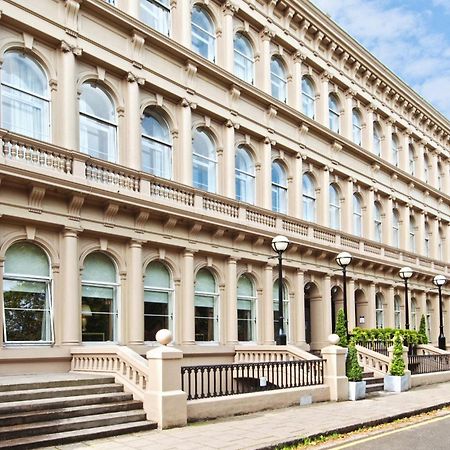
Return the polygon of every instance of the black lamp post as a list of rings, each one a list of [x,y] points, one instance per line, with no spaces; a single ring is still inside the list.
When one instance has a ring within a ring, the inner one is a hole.
[[[287,248],[289,244],[289,240],[284,236],[275,236],[272,241],[272,247],[274,251],[278,254],[278,267],[279,271],[278,284],[279,289],[278,296],[279,308],[278,329],[278,333],[276,337],[276,345],[286,345],[287,341],[286,333],[284,332],[283,325],[283,290],[282,259],[282,255]]]
[[[438,345],[441,350],[446,350],[446,339],[444,334],[443,325],[443,315],[442,292],[442,287],[447,281],[445,275],[438,275],[434,277],[433,282],[438,288],[439,296],[439,303],[440,333],[438,339]]]
[[[347,293],[346,270],[347,266],[351,263],[352,259],[352,255],[347,252],[342,252],[337,255],[335,259],[338,265],[342,268],[343,274],[343,303],[344,319],[346,335],[348,336],[348,332],[347,309]]]
[[[409,267],[403,267],[399,272],[399,276],[404,280],[405,288],[405,330],[409,330],[410,327],[409,322],[409,311],[408,290],[408,280],[413,274],[413,270]]]

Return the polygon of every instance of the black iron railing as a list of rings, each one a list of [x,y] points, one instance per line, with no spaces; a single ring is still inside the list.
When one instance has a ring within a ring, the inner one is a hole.
[[[392,340],[385,341],[377,340],[373,340],[371,341],[365,341],[357,342],[357,344],[376,352],[387,356],[389,355],[388,348],[394,345]],[[417,355],[417,345],[411,343],[408,347],[408,355]]]
[[[188,394],[188,400],[216,397],[269,390],[282,389],[323,384],[324,361],[320,359],[308,361],[288,361],[232,364],[189,366],[181,368],[182,390]]]
[[[408,367],[413,375],[418,374],[430,373],[435,372],[450,371],[450,355],[408,355]]]

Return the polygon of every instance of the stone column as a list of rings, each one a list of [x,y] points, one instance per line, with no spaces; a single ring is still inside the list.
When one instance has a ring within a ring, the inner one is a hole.
[[[185,47],[190,48],[191,46],[191,3],[186,1],[180,0],[170,2],[172,7],[171,14],[171,20],[172,24],[171,29],[171,36],[178,42]],[[132,0],[136,3],[140,3],[136,0]]]
[[[385,214],[385,224],[382,229],[382,234],[383,242],[387,245],[392,245],[393,241],[393,230],[392,226],[393,222],[393,200],[391,196],[389,196],[386,201]]]
[[[426,254],[425,243],[425,231],[426,217],[424,213],[424,211],[420,211],[418,215],[417,224],[416,247],[416,253],[424,255]],[[431,242],[429,242],[429,247],[431,244]]]
[[[292,176],[292,188],[288,196],[289,204],[290,202],[289,209],[290,213],[295,217],[300,218],[302,217],[302,186],[303,161],[300,153],[298,153],[295,158],[293,175]]]
[[[121,133],[122,137],[122,144],[121,146],[123,154],[119,156],[119,160],[125,165],[135,170],[141,170],[141,128],[140,105],[140,96],[138,80],[135,75],[128,73],[126,95],[126,110],[127,112],[125,117],[126,123],[126,133]]]
[[[366,200],[364,208],[363,220],[364,222],[364,235],[369,239],[374,239],[374,208],[375,194],[373,186],[370,186],[366,192]]]
[[[140,17],[140,6],[138,1],[134,0],[121,0],[121,5],[124,11],[125,12],[131,16],[137,19],[141,18]]]
[[[235,344],[238,342],[237,325],[237,259],[230,257],[228,260],[226,286],[226,305],[225,312],[227,320],[227,335],[226,340],[228,344]]]
[[[343,131],[343,135],[353,142],[353,100],[355,92],[351,91],[347,91],[345,95],[344,110],[344,118]]]
[[[294,337],[296,345],[302,347],[306,345],[305,332],[305,312],[304,289],[304,273],[301,269],[297,269],[296,286],[295,292],[296,314],[296,328]]]
[[[263,303],[263,317],[262,317],[264,325],[263,329],[264,337],[264,344],[274,344],[274,324],[273,301],[273,265],[267,264],[264,270],[264,278]]]
[[[373,144],[374,140],[374,109],[376,109],[374,105],[369,105],[365,111],[365,118],[363,127],[362,138],[362,144],[363,148],[367,150],[368,152],[372,153],[374,152],[374,148]]]
[[[368,296],[368,308],[367,327],[370,328],[375,328],[376,324],[376,310],[375,306],[376,286],[374,282],[369,283]]]
[[[430,151],[429,153],[430,157],[429,162],[430,160],[430,165],[429,184],[433,186],[434,188],[438,189],[438,172],[437,159],[437,155],[435,151]]]
[[[320,195],[320,207],[318,210],[318,223],[319,223],[325,226],[329,226],[330,221],[329,220],[329,184],[330,186],[329,167],[324,167],[321,174],[322,176],[322,183]]]
[[[78,249],[78,230],[69,229],[65,229],[63,233],[63,248],[61,265],[62,271],[62,275],[61,279],[63,284],[64,300],[60,317],[62,318],[62,338],[61,340],[63,345],[72,345],[79,344],[81,340],[81,322],[80,279]]]
[[[323,325],[321,343],[326,345],[327,338],[332,332],[332,312],[331,289],[331,277],[329,274],[325,274],[322,281],[322,303],[323,321]]]
[[[348,380],[346,376],[346,361],[347,349],[336,345],[329,345],[321,350],[322,359],[326,360],[324,378],[324,383],[328,385],[330,389],[330,401],[339,401],[348,400]]]
[[[415,145],[416,155],[416,176],[425,182],[424,167],[424,147],[422,142],[419,143]]]
[[[381,156],[383,159],[392,163],[393,163],[392,158],[392,141],[393,125],[393,121],[391,120],[386,120],[385,125],[385,135],[382,143]]]
[[[342,225],[342,229],[350,233],[354,233],[353,224],[353,194],[354,190],[353,179],[350,177],[345,185],[344,199],[345,199],[344,203],[344,207]]]
[[[349,331],[350,331],[357,326],[356,321],[356,317],[355,294],[355,279],[347,277],[348,281],[347,300],[347,315],[348,327]]]
[[[142,250],[142,242],[133,240],[129,243],[128,252],[128,267],[127,274],[128,288],[127,297],[126,310],[126,316],[128,320],[127,332],[129,344],[143,344],[144,340],[144,293]]]
[[[271,186],[271,182],[272,178],[271,173],[272,164],[271,151],[271,142],[269,138],[264,139],[263,154],[261,168],[261,173],[260,192],[257,193],[257,204],[261,205],[262,207],[270,210],[272,209]]]
[[[290,90],[288,93],[288,99],[289,105],[298,111],[302,111],[301,97],[302,87],[301,89],[302,75],[302,62],[305,56],[298,52],[294,55],[293,62],[293,69],[292,82],[289,84]]]
[[[221,192],[226,196],[234,199],[236,196],[235,189],[236,183],[234,182],[235,178],[235,157],[236,153],[235,142],[235,131],[234,124],[230,120],[228,120],[224,129],[224,155],[223,159],[224,165],[223,175],[219,179],[222,185]]]
[[[394,311],[394,299],[395,295],[394,286],[392,285],[388,287],[388,294],[386,300],[386,308],[384,316],[385,327],[388,328],[394,328],[395,326]]]
[[[320,89],[320,100],[318,103],[318,121],[323,125],[329,128],[329,110],[328,106],[329,88],[329,82],[332,76],[328,72],[324,72],[321,76]]]
[[[441,184],[442,182],[442,190],[443,192],[448,194],[450,191],[450,163],[448,159],[442,162],[443,170],[442,179]]]
[[[400,247],[405,250],[410,251],[409,233],[410,223],[410,210],[409,205],[405,205],[401,207],[402,212],[401,216],[400,237]]]
[[[439,238],[440,240],[439,231],[439,223],[437,219],[438,218],[433,218],[429,217],[430,233],[431,233],[430,238],[430,254],[429,256],[434,259],[439,259]]]
[[[183,308],[182,306],[182,315],[183,325],[182,334],[183,344],[195,344],[195,321],[194,284],[194,251],[192,250],[186,249],[183,255],[182,282],[181,280]]]
[[[192,185],[193,181],[192,168],[192,116],[190,104],[185,98],[181,102],[181,108],[179,108],[180,120],[180,131],[179,133],[180,137],[179,141],[180,169],[181,177],[180,181],[184,184],[188,185]]]
[[[272,31],[266,27],[260,34],[262,45],[261,60],[260,67],[256,75],[257,77],[257,86],[261,88],[265,92],[270,95],[271,93],[271,73],[270,69],[271,61],[271,50],[270,52],[271,41],[274,35]]]
[[[218,53],[218,64],[223,66],[225,70],[234,73],[234,39],[233,18],[235,13],[238,8],[230,2],[226,2],[222,9],[223,13],[223,32],[220,38],[222,42],[221,48],[224,50]]]
[[[401,146],[399,168],[403,170],[408,173],[410,173],[409,166],[409,152],[410,136],[406,131],[404,134],[400,136],[400,144]]]

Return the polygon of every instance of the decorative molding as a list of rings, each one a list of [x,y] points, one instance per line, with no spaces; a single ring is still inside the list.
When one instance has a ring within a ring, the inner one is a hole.
[[[84,197],[80,195],[73,195],[68,206],[68,218],[69,220],[78,221],[80,220],[81,210],[84,203]]]
[[[104,215],[103,219],[104,223],[104,226],[107,227],[113,228],[115,226],[114,221],[119,209],[119,205],[109,202],[104,211]]]
[[[145,36],[138,32],[134,30],[131,38],[132,56],[132,65],[139,69],[143,69],[143,58],[145,42]]]
[[[45,195],[46,189],[42,187],[33,186],[29,194],[28,201],[28,203],[29,211],[34,213],[41,214],[42,212],[42,203]]]
[[[144,233],[144,229],[149,217],[149,212],[142,210],[136,214],[135,219],[135,232],[140,233]]]
[[[35,240],[36,232],[36,227],[31,225],[27,225],[26,227],[25,225],[25,231],[27,239],[28,240],[32,241]]]
[[[78,30],[78,15],[80,8],[80,4],[82,0],[65,0],[65,24],[68,29],[66,32],[70,30],[77,32]]]

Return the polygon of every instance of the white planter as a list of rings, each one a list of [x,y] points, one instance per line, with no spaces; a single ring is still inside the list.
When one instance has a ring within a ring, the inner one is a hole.
[[[361,399],[365,398],[366,392],[366,381],[360,381],[356,382],[352,381],[349,381],[349,400],[355,401]]]
[[[385,375],[384,380],[384,390],[390,392],[401,392],[406,391],[410,389],[410,374],[406,374],[402,376]]]

